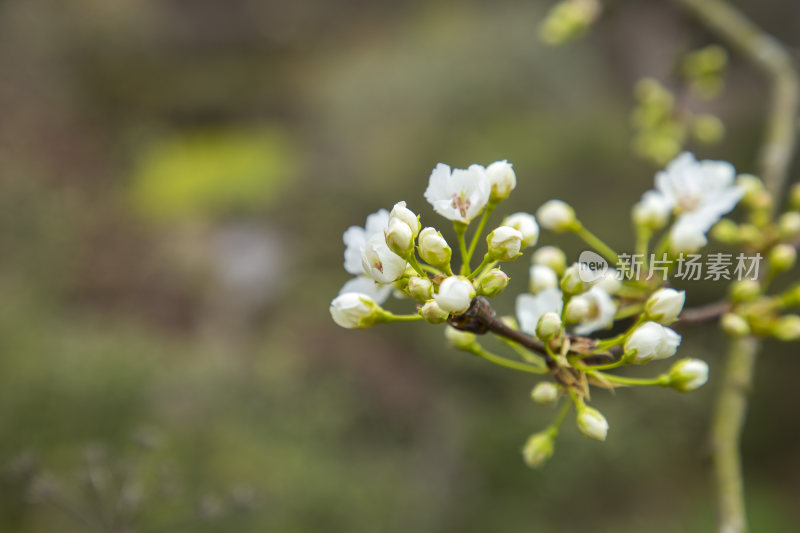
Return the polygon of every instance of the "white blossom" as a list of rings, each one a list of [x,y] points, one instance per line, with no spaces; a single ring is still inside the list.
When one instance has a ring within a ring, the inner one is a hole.
[[[418,239],[418,247],[421,258],[428,263],[434,266],[440,267],[449,264],[452,255],[452,251],[447,242],[438,231],[431,227],[427,227],[420,232]]]
[[[558,387],[553,383],[549,381],[545,381],[537,384],[531,391],[531,397],[536,404],[543,405],[548,405],[554,403],[558,397]]]
[[[566,268],[566,254],[560,249],[553,246],[544,246],[537,249],[532,256],[532,263],[544,265],[549,267],[558,274],[562,274]]]
[[[562,326],[562,322],[558,314],[551,312],[547,312],[542,315],[538,322],[536,330],[536,336],[543,340],[549,340],[554,338],[560,334]]]
[[[669,233],[670,237],[670,248],[673,253],[677,254],[681,252],[688,253],[695,252],[706,245],[708,242],[705,235],[706,231],[702,229],[702,226],[697,225],[690,219],[684,218],[680,218],[672,226]]]
[[[578,325],[573,328],[574,332],[579,335],[587,335],[595,331],[612,327],[617,310],[617,306],[611,297],[606,291],[599,287],[595,286],[585,293],[575,296],[570,302],[570,304],[576,300],[582,300],[587,302],[589,310],[588,311]]]
[[[389,216],[389,224],[392,220],[396,219],[401,221],[408,225],[415,237],[419,233],[421,226],[418,215],[417,215],[406,207],[406,201],[402,201],[395,204]]]
[[[339,296],[346,293],[361,293],[366,295],[379,304],[385,303],[392,291],[392,286],[377,283],[373,280],[365,276],[357,276],[346,282],[339,292]]]
[[[535,295],[527,294],[523,293],[518,296],[516,302],[516,314],[520,329],[524,332],[535,336],[537,327],[540,319],[545,313],[552,312],[560,315],[563,308],[562,292],[555,288],[544,290]]]
[[[365,275],[381,283],[390,283],[398,279],[405,272],[407,265],[407,261],[390,250],[386,243],[386,240],[383,234],[374,234],[366,243],[362,256],[362,265]]]
[[[425,198],[433,207],[435,211],[450,220],[467,223],[480,213],[489,200],[491,188],[485,168],[480,165],[472,165],[467,169],[452,169],[447,165],[440,162],[430,175],[429,184],[424,194]]]
[[[349,227],[343,234],[343,240],[346,247],[344,254],[344,267],[346,271],[352,274],[357,275],[363,274],[364,270],[362,264],[362,255],[367,241],[373,236],[377,234],[383,234],[387,228],[389,219],[389,212],[385,209],[381,209],[367,217],[365,227],[353,226]]]
[[[641,199],[632,209],[632,218],[635,224],[656,230],[664,227],[669,219],[670,214],[673,208],[672,202],[664,195],[660,191],[650,190],[644,193]]]
[[[488,252],[494,260],[503,261],[509,261],[515,259],[520,253],[523,236],[521,232],[509,226],[500,226],[490,233],[487,238]]]
[[[381,311],[380,307],[366,294],[351,292],[347,292],[336,297],[331,303],[329,310],[333,319],[339,326],[350,329],[357,328],[365,328],[374,324]]]
[[[497,202],[507,198],[516,185],[516,176],[512,166],[505,160],[493,162],[486,169],[486,173],[490,184],[491,190],[490,198],[492,202]]]
[[[649,321],[635,329],[624,345],[624,354],[637,363],[643,363],[655,359],[663,359],[674,355],[682,338],[674,331],[653,321]]]
[[[443,310],[453,313],[462,313],[468,309],[472,299],[475,295],[475,290],[471,282],[465,278],[457,276],[452,276],[445,279],[439,287],[438,293],[433,296],[435,300]]]

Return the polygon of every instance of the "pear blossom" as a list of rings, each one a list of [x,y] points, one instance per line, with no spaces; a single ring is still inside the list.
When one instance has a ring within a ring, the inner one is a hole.
[[[332,317],[335,322],[342,327],[350,329],[356,328],[361,329],[369,327],[375,324],[380,317],[382,310],[368,295],[354,292],[347,292],[336,297],[331,303],[329,310]]]
[[[449,312],[442,309],[434,299],[430,299],[419,310],[420,315],[427,321],[433,324],[437,324],[445,322],[449,316]]]
[[[343,234],[343,240],[346,247],[344,254],[344,267],[347,272],[356,275],[360,275],[364,274],[361,258],[367,241],[373,236],[377,234],[382,234],[387,229],[389,220],[389,212],[385,208],[380,210],[367,216],[365,227],[353,226],[349,227]]]
[[[538,322],[536,330],[536,336],[543,340],[549,340],[559,335],[562,327],[562,321],[558,314],[551,312],[547,312],[542,315]]]
[[[416,276],[409,278],[407,288],[408,292],[416,301],[425,302],[431,298],[433,291],[433,284],[429,279]]]
[[[439,287],[438,293],[433,296],[435,300],[443,310],[453,313],[462,313],[468,309],[472,300],[475,295],[475,290],[471,282],[467,278],[456,276],[451,276],[444,280]]]
[[[464,223],[468,223],[479,214],[489,200],[491,189],[491,185],[485,168],[480,165],[472,165],[467,169],[451,169],[447,164],[439,163],[430,175],[429,184],[424,194],[425,198],[433,207],[436,212],[448,219]]]
[[[580,321],[578,325],[573,328],[574,332],[579,335],[587,335],[595,331],[608,328],[612,326],[617,310],[617,306],[611,297],[606,291],[599,287],[595,286],[585,293],[575,296],[570,302],[570,306],[576,301],[585,301],[588,307],[588,311]]]
[[[567,268],[562,277],[560,284],[563,291],[568,294],[577,294],[586,290],[589,286],[589,280],[593,280],[595,273],[584,263],[574,263]]]
[[[624,344],[624,354],[636,363],[644,363],[654,359],[663,359],[674,355],[682,337],[672,330],[653,321],[649,321],[636,328]]]
[[[672,203],[665,195],[658,191],[650,190],[644,193],[641,199],[632,209],[632,219],[637,226],[647,227],[654,230],[660,229],[666,225],[673,207]]]
[[[385,241],[388,247],[392,252],[401,257],[408,257],[413,250],[414,246],[414,235],[412,229],[404,222],[397,219],[392,219],[385,233]]]
[[[682,310],[684,305],[686,296],[685,291],[679,291],[669,288],[665,288],[657,291],[650,296],[645,305],[645,310],[651,319],[662,324],[668,324],[675,321]]]
[[[384,235],[379,233],[372,236],[366,243],[362,256],[362,267],[366,276],[381,283],[390,283],[400,278],[405,271],[407,266],[407,261],[390,250],[386,243]]]
[[[457,329],[451,326],[445,328],[445,337],[450,345],[456,348],[464,350],[468,350],[475,345],[475,334],[470,332]]]
[[[510,278],[502,270],[494,269],[481,276],[478,287],[478,292],[482,295],[493,297],[501,293],[507,286]]]
[[[670,233],[674,251],[693,251],[705,245],[705,234],[725,214],[732,210],[745,194],[745,188],[737,184],[735,168],[729,162],[707,160],[697,161],[692,153],[684,152],[670,162],[664,170],[657,173],[655,179],[656,188],[679,216]]]
[[[359,293],[367,295],[378,304],[384,303],[388,298],[393,288],[389,285],[380,284],[365,276],[356,276],[345,283],[339,292],[339,296],[346,293]]]
[[[553,246],[544,246],[537,249],[533,254],[531,259],[533,264],[538,264],[547,266],[558,274],[562,274],[566,268],[566,254],[560,249]]]
[[[512,227],[521,232],[523,236],[522,243],[522,248],[526,248],[536,244],[539,236],[539,227],[534,216],[523,212],[517,212],[506,217],[503,221],[503,225]]]
[[[544,290],[558,287],[559,282],[556,272],[548,266],[541,264],[532,264],[529,271],[530,279],[529,286],[530,292],[535,294]]]
[[[554,436],[552,432],[545,430],[532,435],[528,439],[525,444],[522,451],[524,461],[530,468],[538,468],[545,464],[549,458],[554,454]]]
[[[585,435],[594,439],[603,441],[606,439],[609,425],[605,417],[598,410],[584,405],[578,409],[577,424],[580,431]]]
[[[553,382],[545,381],[537,384],[531,391],[531,397],[536,404],[543,405],[548,405],[554,403],[558,397],[558,388]]]
[[[594,282],[593,286],[601,288],[610,295],[617,294],[623,286],[621,279],[622,277],[620,272],[610,266],[600,277],[599,279]]]
[[[516,186],[516,176],[512,166],[505,160],[495,162],[486,167],[486,172],[491,188],[490,200],[495,203],[508,197],[510,193]]]
[[[684,392],[692,391],[704,385],[708,379],[709,368],[706,362],[699,359],[686,358],[679,361],[674,365],[668,374],[670,379],[670,386]]]
[[[437,230],[431,227],[427,227],[419,233],[418,240],[418,248],[421,258],[428,263],[437,267],[448,265],[452,255],[452,251],[447,242]]]
[[[535,295],[521,293],[517,298],[516,303],[516,315],[519,323],[520,329],[524,332],[535,336],[537,327],[540,319],[545,313],[551,312],[560,315],[563,308],[562,292],[555,288],[551,288],[542,291]]]
[[[389,216],[389,224],[395,219],[399,220],[408,225],[412,233],[415,237],[419,233],[421,226],[419,220],[419,216],[406,207],[406,201],[402,201],[395,204]]]

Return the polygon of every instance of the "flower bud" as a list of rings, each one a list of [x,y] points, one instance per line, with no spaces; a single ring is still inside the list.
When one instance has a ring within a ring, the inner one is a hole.
[[[707,239],[702,229],[697,226],[692,224],[679,222],[674,224],[671,229],[669,235],[670,240],[669,245],[670,249],[674,254],[685,253],[693,253],[697,251],[708,243]]]
[[[495,162],[486,167],[486,172],[491,188],[490,202],[496,203],[507,198],[516,185],[516,176],[512,166],[505,160]]]
[[[711,236],[718,241],[727,244],[734,244],[738,242],[740,238],[739,226],[732,220],[724,218],[711,228]]]
[[[476,345],[475,334],[457,329],[451,326],[445,327],[445,337],[450,345],[458,349],[468,351]]]
[[[502,271],[498,269],[493,269],[480,278],[478,289],[478,293],[488,297],[493,297],[498,295],[505,289],[508,284],[509,280],[508,276]]]
[[[442,309],[449,312],[458,314],[467,310],[475,294],[474,288],[471,282],[466,278],[457,276],[452,276],[445,279],[439,287],[438,293],[433,297]]]
[[[409,277],[407,288],[409,295],[415,300],[421,302],[426,302],[433,296],[433,283],[428,279],[417,276]]]
[[[639,202],[635,204],[632,210],[632,219],[635,225],[655,230],[663,228],[669,219],[672,209],[668,200],[661,194],[655,191],[647,191]]]
[[[554,434],[549,429],[541,432],[531,435],[526,442],[522,452],[524,461],[530,468],[537,468],[543,465],[554,453]]]
[[[729,291],[730,297],[733,303],[740,303],[752,301],[759,297],[761,294],[761,288],[758,281],[750,279],[744,279],[731,283]]]
[[[586,320],[589,316],[591,312],[591,302],[582,295],[578,295],[569,300],[566,308],[565,317],[567,323],[572,324],[580,323]]]
[[[577,221],[574,210],[570,205],[560,200],[550,200],[538,208],[536,215],[539,222],[545,228],[555,232],[563,232],[571,229]]]
[[[796,183],[790,188],[788,196],[789,198],[789,208],[793,210],[800,210],[800,183]]]
[[[522,241],[522,248],[526,248],[537,244],[539,233],[539,227],[534,216],[523,212],[518,212],[506,217],[503,222],[503,226],[509,226],[521,232],[523,236]]]
[[[589,285],[588,282],[584,281],[584,278],[588,279],[593,275],[586,265],[582,263],[575,263],[566,269],[561,280],[561,288],[564,293],[569,294],[577,294],[586,291]]]
[[[406,201],[402,201],[395,204],[390,214],[389,220],[389,224],[396,219],[401,221],[408,225],[415,238],[420,231],[421,225],[419,221],[419,216],[414,213],[406,207]]]
[[[419,312],[423,319],[433,324],[439,324],[445,322],[449,316],[449,312],[443,310],[435,300],[431,299],[424,304],[420,309]]]
[[[333,319],[339,326],[349,329],[365,329],[372,326],[379,321],[384,312],[380,306],[371,298],[365,294],[352,292],[348,292],[337,296],[331,303],[329,310]]]
[[[560,334],[562,326],[561,320],[558,314],[553,312],[547,312],[542,315],[537,325],[536,332],[537,337],[544,341],[551,340]]]
[[[385,233],[386,244],[390,250],[399,256],[405,258],[413,251],[414,241],[414,235],[412,229],[404,222],[398,219],[391,220]]]
[[[521,245],[523,236],[521,232],[509,226],[500,226],[487,236],[488,252],[492,259],[498,261],[510,261],[517,258],[520,254]]]
[[[650,296],[645,305],[645,310],[649,318],[661,324],[669,324],[676,320],[683,308],[685,301],[685,291],[679,291],[669,288],[665,288],[657,291]]]
[[[778,339],[784,341],[795,341],[800,339],[800,316],[796,315],[784,315],[776,321],[772,328],[772,335]]]
[[[452,252],[445,239],[433,227],[428,227],[419,232],[418,243],[419,256],[427,263],[438,268],[445,267],[450,263]]]
[[[774,272],[781,272],[789,270],[795,266],[797,255],[795,248],[787,244],[778,244],[771,249],[768,256],[770,267]]]
[[[380,233],[376,233],[367,242],[362,253],[362,265],[365,275],[378,282],[383,283],[390,283],[402,276],[406,269],[407,261],[389,249],[384,235]]]
[[[744,189],[745,192],[741,202],[752,207],[760,194],[766,190],[761,179],[754,175],[750,174],[739,174],[736,180],[736,185]]]
[[[582,404],[579,408],[577,416],[577,424],[580,431],[586,436],[603,442],[606,438],[609,427],[608,423],[604,416],[597,410]]]
[[[780,237],[785,240],[792,240],[800,236],[800,213],[791,211],[780,216],[778,220],[778,225]]]
[[[709,369],[707,363],[701,359],[686,358],[675,363],[669,372],[669,385],[678,390],[685,392],[696,390],[707,382]]]
[[[537,385],[531,390],[531,397],[536,404],[543,405],[548,405],[554,403],[558,397],[558,387],[553,383],[548,381],[537,383]]]
[[[734,337],[748,335],[750,332],[750,327],[747,321],[740,315],[733,313],[724,313],[720,319],[720,326],[726,334]]]
[[[672,330],[653,321],[649,321],[636,328],[624,343],[624,356],[635,363],[644,363],[654,359],[662,359],[667,358],[675,354],[682,338]]]
[[[531,293],[535,294],[543,290],[554,288],[558,287],[559,284],[556,272],[546,265],[535,264],[530,267],[530,276],[529,289]]]
[[[558,248],[553,246],[544,246],[535,251],[532,257],[532,263],[548,266],[550,268],[558,274],[563,274],[566,268],[566,256],[564,252]]]
[[[719,118],[711,114],[700,114],[691,122],[692,134],[699,142],[706,144],[714,144],[722,140],[725,134],[725,126]]]

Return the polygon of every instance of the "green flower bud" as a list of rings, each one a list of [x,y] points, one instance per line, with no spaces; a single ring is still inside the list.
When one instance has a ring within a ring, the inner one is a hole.
[[[733,337],[748,335],[750,332],[750,327],[747,321],[740,315],[733,313],[725,313],[720,320],[720,326],[727,334]]]
[[[733,303],[740,303],[752,301],[759,297],[761,294],[761,288],[758,281],[750,279],[744,279],[732,283],[729,290],[730,297]]]
[[[780,244],[773,247],[768,256],[770,267],[774,272],[781,272],[789,270],[796,264],[797,253],[794,247],[787,244]]]
[[[711,236],[718,241],[727,244],[734,244],[738,242],[740,237],[740,233],[739,226],[734,221],[724,218],[711,228]]]
[[[420,232],[418,238],[418,249],[420,256],[424,261],[433,266],[439,268],[446,268],[450,263],[452,251],[447,242],[438,231],[431,227],[427,227]]]
[[[707,382],[709,369],[707,363],[699,359],[686,358],[675,363],[668,374],[669,378],[669,385],[678,390],[685,392],[695,390],[703,385]]]
[[[553,382],[541,382],[534,387],[531,392],[531,397],[536,404],[543,405],[548,405],[554,403],[558,397],[558,388]]]
[[[453,347],[466,351],[470,351],[476,344],[476,338],[475,334],[465,331],[459,330],[451,326],[445,329],[445,335],[448,342]]]
[[[488,252],[492,259],[496,261],[510,261],[517,258],[520,254],[523,236],[521,232],[509,226],[500,226],[490,233],[487,237]]]
[[[602,441],[606,439],[609,426],[607,421],[603,415],[597,410],[585,405],[579,406],[577,417],[577,425],[580,431],[585,435],[591,438]]]
[[[780,237],[785,240],[793,240],[800,236],[800,213],[792,211],[782,214],[778,220],[778,225]]]
[[[544,246],[537,249],[532,256],[532,264],[545,265],[560,275],[563,274],[566,268],[566,254],[559,248],[552,246]]]
[[[329,310],[334,321],[340,326],[349,329],[365,329],[372,326],[377,323],[382,319],[385,312],[374,300],[365,294],[353,292],[348,292],[337,296],[331,303]]]
[[[561,320],[558,314],[553,312],[547,312],[542,315],[537,325],[536,331],[537,337],[546,342],[560,335],[562,326]]]
[[[488,297],[493,297],[498,295],[505,289],[508,284],[509,280],[508,276],[502,271],[498,269],[493,269],[481,278],[478,287],[478,293]]]
[[[784,341],[795,341],[800,340],[800,316],[796,315],[784,315],[776,321],[772,328],[772,335],[778,339]]]
[[[725,137],[725,126],[719,118],[711,114],[702,114],[695,117],[691,124],[692,132],[693,136],[700,142],[706,144],[714,144],[719,142]]]
[[[788,202],[790,210],[800,210],[800,183],[796,183],[790,188],[789,193],[789,202]]]
[[[584,292],[588,289],[589,284],[583,278],[589,279],[592,274],[590,271],[582,273],[581,270],[588,271],[588,267],[581,263],[575,263],[566,269],[561,280],[561,288],[564,293],[572,295]]]
[[[449,312],[443,310],[435,300],[431,299],[422,306],[419,311],[420,315],[427,321],[434,324],[437,324],[445,322],[449,316]]]
[[[542,466],[554,454],[554,434],[549,429],[541,432],[531,435],[526,442],[522,452],[525,463],[532,468],[537,468]]]
[[[744,188],[745,192],[742,201],[745,205],[753,206],[756,201],[756,198],[763,192],[765,192],[765,188],[762,180],[756,176],[751,174],[739,174],[736,180],[736,184],[740,187]]]
[[[428,279],[417,276],[413,276],[408,279],[407,289],[410,296],[415,300],[419,302],[427,302],[433,295],[433,283]]]
[[[537,219],[542,227],[558,233],[570,230],[574,227],[577,221],[574,209],[568,204],[560,200],[550,200],[538,208],[536,215]]]

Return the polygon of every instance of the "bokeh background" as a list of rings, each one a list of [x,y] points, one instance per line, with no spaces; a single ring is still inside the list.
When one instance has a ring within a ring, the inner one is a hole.
[[[479,532],[491,531],[696,532],[712,530],[714,511],[706,428],[726,340],[711,328],[686,329],[682,355],[707,358],[713,371],[709,385],[691,396],[668,390],[625,390],[593,397],[612,425],[607,443],[588,441],[567,422],[551,462],[539,472],[524,467],[519,452],[527,436],[547,424],[554,413],[529,401],[531,381],[447,348],[440,328],[407,323],[354,333],[334,326],[327,305],[344,282],[341,233],[376,210],[403,199],[430,224],[446,227],[422,199],[429,172],[439,160],[458,167],[506,158],[516,166],[518,187],[505,209],[531,211],[553,196],[571,202],[587,225],[620,249],[630,249],[629,207],[651,183],[655,167],[631,154],[633,84],[644,75],[674,84],[677,59],[686,52],[716,40],[667,1],[612,2],[586,39],[554,49],[538,41],[535,29],[551,4],[539,1],[177,0],[6,0],[0,8],[0,532],[82,531]],[[797,531],[800,484],[797,347],[768,342],[760,364],[743,446],[753,531]],[[700,156],[732,160],[741,171],[752,171],[766,103],[766,83],[733,53],[725,91],[715,103],[689,103],[719,115],[728,126],[727,140],[714,148],[692,146]],[[800,4],[775,0],[734,2],[796,51],[800,50]],[[724,286],[691,284],[690,304],[717,297]],[[527,257],[509,266],[515,293],[527,287]],[[580,243],[545,235],[542,240],[578,252]],[[496,302],[502,314],[513,311],[513,293]]]

